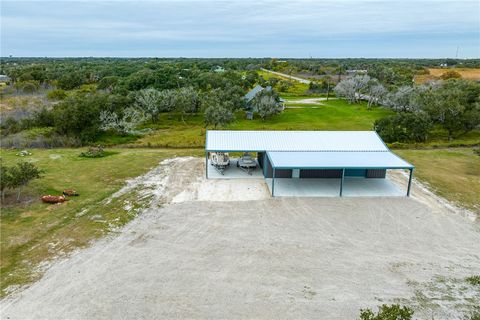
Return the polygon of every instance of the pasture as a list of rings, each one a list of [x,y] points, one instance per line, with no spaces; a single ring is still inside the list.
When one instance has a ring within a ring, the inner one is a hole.
[[[40,274],[34,271],[39,264],[59,255],[65,254],[76,248],[87,246],[91,240],[101,236],[131,220],[135,215],[135,207],[140,206],[142,201],[136,198],[135,190],[106,204],[105,200],[124,185],[125,180],[142,174],[158,164],[162,159],[178,156],[199,154],[198,150],[126,149],[111,149],[108,156],[101,158],[79,158],[80,149],[32,149],[32,156],[24,157],[17,156],[18,151],[2,149],[1,154],[3,164],[9,166],[19,161],[30,161],[45,171],[42,178],[34,181],[24,190],[21,204],[15,203],[13,194],[7,197],[1,211],[1,256],[0,260],[1,296],[6,294],[6,288],[11,285],[22,285],[37,279]],[[41,202],[38,197],[45,194],[60,195],[65,188],[74,188],[80,195],[62,204],[48,205]],[[123,207],[130,199],[135,199],[128,211]]]
[[[374,121],[388,115],[392,115],[393,111],[383,108],[377,108],[367,109],[366,103],[351,105],[342,100],[331,100],[322,104],[306,105],[294,105],[288,104],[289,108],[280,114],[263,121],[258,118],[246,121],[244,112],[237,112],[236,116],[237,120],[225,128],[235,130],[372,130]],[[180,148],[203,147],[205,140],[205,126],[201,115],[189,117],[183,123],[178,117],[165,122],[169,115],[163,115],[153,133],[143,137],[135,142],[127,145],[137,147],[171,147]]]
[[[480,80],[480,68],[428,68],[429,74],[421,75],[416,75],[414,79],[416,84],[426,83],[427,81],[439,79],[445,72],[450,71],[455,71],[459,73],[462,77],[464,79],[477,81]]]
[[[471,148],[452,148],[450,149],[410,150],[394,150],[402,157],[411,162],[416,166],[415,175],[418,179],[424,182],[437,194],[457,204],[480,214],[480,156],[476,155]]]

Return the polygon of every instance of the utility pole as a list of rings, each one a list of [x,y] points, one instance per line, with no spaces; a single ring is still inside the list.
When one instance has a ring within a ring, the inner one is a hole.
[[[327,94],[326,101],[330,100],[329,99],[330,84],[329,78],[327,78]]]

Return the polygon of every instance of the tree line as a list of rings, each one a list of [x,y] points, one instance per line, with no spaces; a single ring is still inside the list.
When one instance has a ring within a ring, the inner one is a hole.
[[[480,126],[480,84],[472,81],[460,79],[452,73],[450,78],[417,86],[411,85],[405,85],[389,91],[376,79],[366,75],[352,77],[340,82],[334,89],[337,96],[345,99],[350,103],[357,103],[361,100],[367,100],[369,108],[373,105],[382,105],[394,110],[397,114],[375,121],[374,128],[386,142],[423,142],[427,140],[429,134],[436,125],[447,131],[449,141],[475,129]]]

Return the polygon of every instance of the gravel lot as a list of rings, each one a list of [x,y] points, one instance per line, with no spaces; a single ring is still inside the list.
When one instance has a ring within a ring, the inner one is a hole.
[[[448,209],[434,208],[412,198],[296,198],[237,201],[200,201],[195,190],[203,185],[201,160],[183,160],[171,169],[168,177],[156,177],[167,182],[163,197],[171,203],[159,208],[156,203],[118,234],[99,241],[90,247],[53,264],[42,279],[19,294],[1,302],[2,319],[150,319],[154,318],[233,319],[289,319],[294,318],[327,319],[356,319],[361,308],[396,302],[413,306],[419,319],[456,319],[469,312],[480,299],[480,289],[465,282],[465,277],[480,273],[480,224]],[[413,192],[423,192],[418,187]]]

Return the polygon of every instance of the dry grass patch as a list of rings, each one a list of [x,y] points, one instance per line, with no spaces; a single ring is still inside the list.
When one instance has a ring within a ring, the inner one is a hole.
[[[477,81],[475,80],[480,80],[480,68],[447,68],[449,69],[443,68],[428,68],[430,74],[422,75],[416,75],[414,81],[418,84],[424,83],[428,81],[440,79],[441,75],[449,71],[453,71],[457,72],[461,75],[463,79],[472,80]]]

